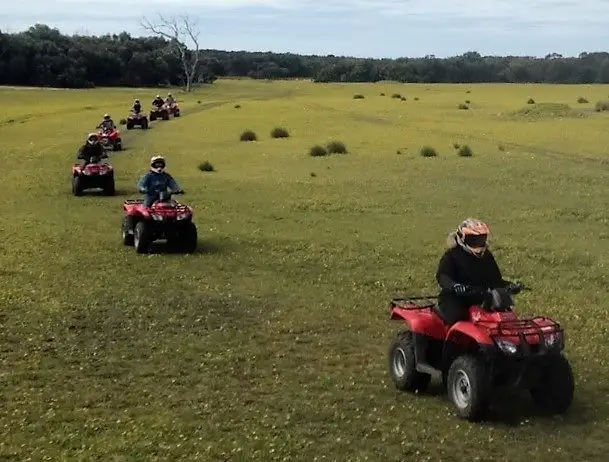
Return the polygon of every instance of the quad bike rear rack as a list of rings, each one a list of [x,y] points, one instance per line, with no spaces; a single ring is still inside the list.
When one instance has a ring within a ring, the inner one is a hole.
[[[435,306],[437,302],[438,296],[430,296],[428,297],[400,297],[392,298],[390,304],[390,309],[397,307],[408,310],[416,310],[420,309],[431,308]]]
[[[124,202],[125,205],[134,205],[143,203],[143,200],[141,199],[126,199]]]

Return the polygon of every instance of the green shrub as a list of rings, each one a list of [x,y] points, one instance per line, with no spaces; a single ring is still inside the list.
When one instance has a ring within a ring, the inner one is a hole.
[[[316,145],[312,147],[311,147],[309,151],[310,156],[315,157],[320,157],[325,156],[328,154],[327,149],[320,145]]]
[[[353,97],[353,99],[365,99],[364,95],[360,94],[355,94]]]
[[[233,107],[236,109],[242,108],[241,107],[241,105],[237,104]]]
[[[123,118],[124,119],[120,119],[119,124],[122,125],[126,125],[127,121],[127,120]]]
[[[415,97],[414,99],[415,101],[419,101],[419,97]]]
[[[381,96],[385,96],[385,93],[381,92],[380,95]]]
[[[249,130],[245,130],[242,134],[241,133],[240,140],[246,142],[250,142],[257,141],[257,136],[254,131]]]
[[[462,145],[458,150],[457,154],[462,157],[469,157],[473,156],[473,152],[471,149],[468,145]]]
[[[577,100],[577,102],[581,104],[585,104],[589,102],[586,98],[580,96]]]
[[[468,110],[469,108],[469,106],[467,104],[461,103],[458,105],[458,109],[463,110]]]
[[[400,101],[406,101],[407,99],[407,98],[402,96],[400,99],[402,100]]]
[[[287,129],[280,127],[275,127],[271,132],[271,137],[274,138],[287,138],[289,137],[289,133]]]
[[[607,100],[600,100],[602,101],[598,101],[595,105],[595,109],[597,112],[608,111],[609,111],[609,101]]]
[[[530,98],[527,100],[527,104],[536,104],[535,100],[532,98]]]
[[[198,165],[199,170],[205,172],[212,172],[214,171],[214,167],[209,161],[205,161]]]
[[[327,151],[328,153],[333,154],[344,154],[348,152],[346,146],[343,142],[337,141],[331,141],[326,145]]]
[[[402,97],[402,95],[398,93],[393,93],[391,97],[391,98],[396,99],[401,99]]]
[[[458,143],[453,143],[453,147],[456,149],[459,149],[460,148],[460,144]]]
[[[498,145],[498,150],[503,152],[504,150],[505,152],[505,147],[502,145]]]
[[[420,152],[421,156],[426,157],[434,157],[438,155],[437,151],[432,147],[428,146],[425,146],[421,148]]]
[[[471,101],[469,100],[465,100],[465,103],[469,105],[470,103],[471,105]]]

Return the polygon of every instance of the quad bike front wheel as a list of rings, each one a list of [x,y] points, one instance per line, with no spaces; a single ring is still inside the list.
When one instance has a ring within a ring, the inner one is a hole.
[[[104,195],[109,196],[114,196],[116,192],[114,176],[113,175],[109,177],[108,178],[104,184],[103,191]]]
[[[195,223],[189,222],[181,234],[180,238],[181,238],[184,251],[187,253],[193,253],[196,251],[198,244],[198,238],[197,229]]]
[[[464,354],[456,358],[451,365],[448,372],[447,381],[447,386],[449,397],[455,406],[460,417],[473,422],[481,420],[488,408],[492,389],[492,386],[487,369],[486,364],[483,359],[476,355],[472,354]]]
[[[413,334],[408,330],[399,334],[390,345],[388,355],[388,363],[390,376],[394,384],[398,390],[412,392],[424,392],[427,388],[431,379],[431,375],[417,371],[415,358]]]
[[[125,216],[123,219],[122,225],[121,227],[123,244],[126,246],[134,246],[134,235],[132,232],[132,223],[129,217]]]
[[[74,176],[72,179],[72,191],[74,196],[81,196],[83,193],[83,185],[82,178],[78,176]]]
[[[134,229],[133,240],[134,238],[134,246],[137,253],[143,254],[149,252],[150,246],[152,240],[150,230],[148,224],[144,221],[139,221],[136,225]]]
[[[540,380],[530,391],[534,403],[541,409],[546,412],[553,414],[561,414],[566,412],[572,404],[574,393],[574,379],[571,367],[567,359],[562,354],[549,357],[547,362],[542,367]]]

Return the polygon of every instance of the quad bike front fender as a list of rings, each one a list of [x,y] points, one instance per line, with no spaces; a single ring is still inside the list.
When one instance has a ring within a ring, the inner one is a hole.
[[[468,345],[473,343],[480,346],[492,346],[494,343],[487,330],[479,327],[467,321],[460,321],[451,326],[447,336],[447,341],[459,345]]]

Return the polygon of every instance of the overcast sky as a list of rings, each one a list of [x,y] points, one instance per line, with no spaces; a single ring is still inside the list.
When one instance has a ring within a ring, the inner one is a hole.
[[[144,33],[139,24],[142,15],[187,13],[199,19],[203,48],[230,50],[249,50],[377,57],[420,56],[431,54],[442,57],[476,50],[483,54],[510,54],[543,56],[552,52],[575,56],[583,51],[604,51],[609,47],[609,0],[100,0],[1,0],[0,17],[0,30],[12,32],[24,29],[36,23],[44,23],[68,33],[100,34],[127,31],[137,36]]]

